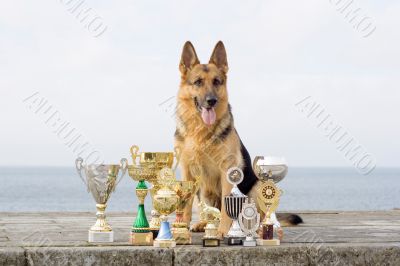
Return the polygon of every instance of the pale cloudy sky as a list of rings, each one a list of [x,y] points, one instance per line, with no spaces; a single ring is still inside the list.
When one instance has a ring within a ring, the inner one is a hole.
[[[340,0],[277,1],[126,1],[86,1],[82,4],[101,16],[105,31],[98,39],[69,10],[68,1],[51,0],[37,1],[3,0],[0,4],[0,108],[1,140],[0,165],[72,165],[76,155],[54,134],[42,115],[34,114],[22,100],[36,92],[45,99],[98,150],[103,154],[106,161],[116,161],[120,158],[129,156],[129,146],[137,143],[143,150],[160,151],[172,149],[175,121],[160,103],[177,94],[179,80],[178,63],[183,44],[187,39],[192,41],[201,60],[207,62],[216,41],[223,40],[227,49],[230,69],[228,84],[237,130],[252,155],[284,155],[291,166],[351,166],[351,164],[311,121],[294,104],[309,95],[315,100],[375,158],[378,166],[400,166],[400,128],[397,116],[400,112],[399,102],[400,38],[400,1],[354,1],[349,8],[368,18],[376,29],[368,38],[334,6]]]

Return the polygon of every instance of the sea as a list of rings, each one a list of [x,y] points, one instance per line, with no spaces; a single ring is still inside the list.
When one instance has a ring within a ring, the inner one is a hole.
[[[400,168],[377,168],[368,175],[359,174],[354,168],[289,168],[288,174],[278,185],[283,191],[280,203],[279,210],[286,211],[308,211],[373,210],[388,210],[400,208]],[[74,167],[0,167],[0,212],[82,211],[95,211],[95,206],[94,198],[88,193],[85,183],[80,179]],[[108,203],[107,211],[135,211],[137,207],[137,199],[135,193],[136,183],[126,174],[118,184],[115,191],[111,196]],[[151,202],[149,195],[145,201],[150,210]]]

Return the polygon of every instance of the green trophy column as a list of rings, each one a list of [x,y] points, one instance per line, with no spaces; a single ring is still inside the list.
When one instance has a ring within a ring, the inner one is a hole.
[[[137,215],[133,225],[132,232],[142,233],[146,233],[149,232],[149,224],[146,215],[144,205],[144,201],[146,196],[148,192],[148,189],[145,183],[145,181],[141,180],[136,187],[136,194],[139,200]]]
[[[144,202],[146,196],[148,192],[148,189],[146,185],[144,180],[141,180],[136,187],[136,194],[139,200],[137,215],[134,222],[132,227],[131,238],[131,244],[136,245],[152,245],[153,241],[153,236],[149,228],[149,224],[146,215],[145,211]]]

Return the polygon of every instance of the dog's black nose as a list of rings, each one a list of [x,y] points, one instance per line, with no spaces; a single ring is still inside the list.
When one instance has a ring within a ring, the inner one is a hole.
[[[208,105],[208,107],[214,107],[216,104],[218,100],[216,99],[218,98],[212,97],[208,97],[207,96],[206,101]]]

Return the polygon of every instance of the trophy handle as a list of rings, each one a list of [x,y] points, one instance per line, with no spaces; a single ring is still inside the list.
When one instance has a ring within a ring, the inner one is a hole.
[[[253,165],[253,171],[255,171],[257,176],[258,176],[258,170],[257,172],[258,166],[257,164],[259,160],[263,160],[264,158],[264,156],[257,156],[254,158]]]
[[[136,165],[136,159],[139,155],[139,147],[136,145],[132,145],[134,146],[131,146],[130,150],[132,158],[134,164]]]
[[[88,185],[84,178],[83,179],[82,171],[84,167],[83,164],[83,159],[80,157],[78,157],[75,161],[75,165],[78,173],[83,183],[87,186],[88,186]]]
[[[174,149],[175,154],[174,154],[176,158],[176,162],[172,169],[175,172],[177,168],[177,167],[179,164],[181,153],[179,147],[175,146]]]
[[[117,183],[115,184],[118,184],[122,179],[126,172],[128,168],[128,160],[126,158],[122,158],[120,162],[121,172],[121,176],[120,174],[119,179],[117,176]]]

